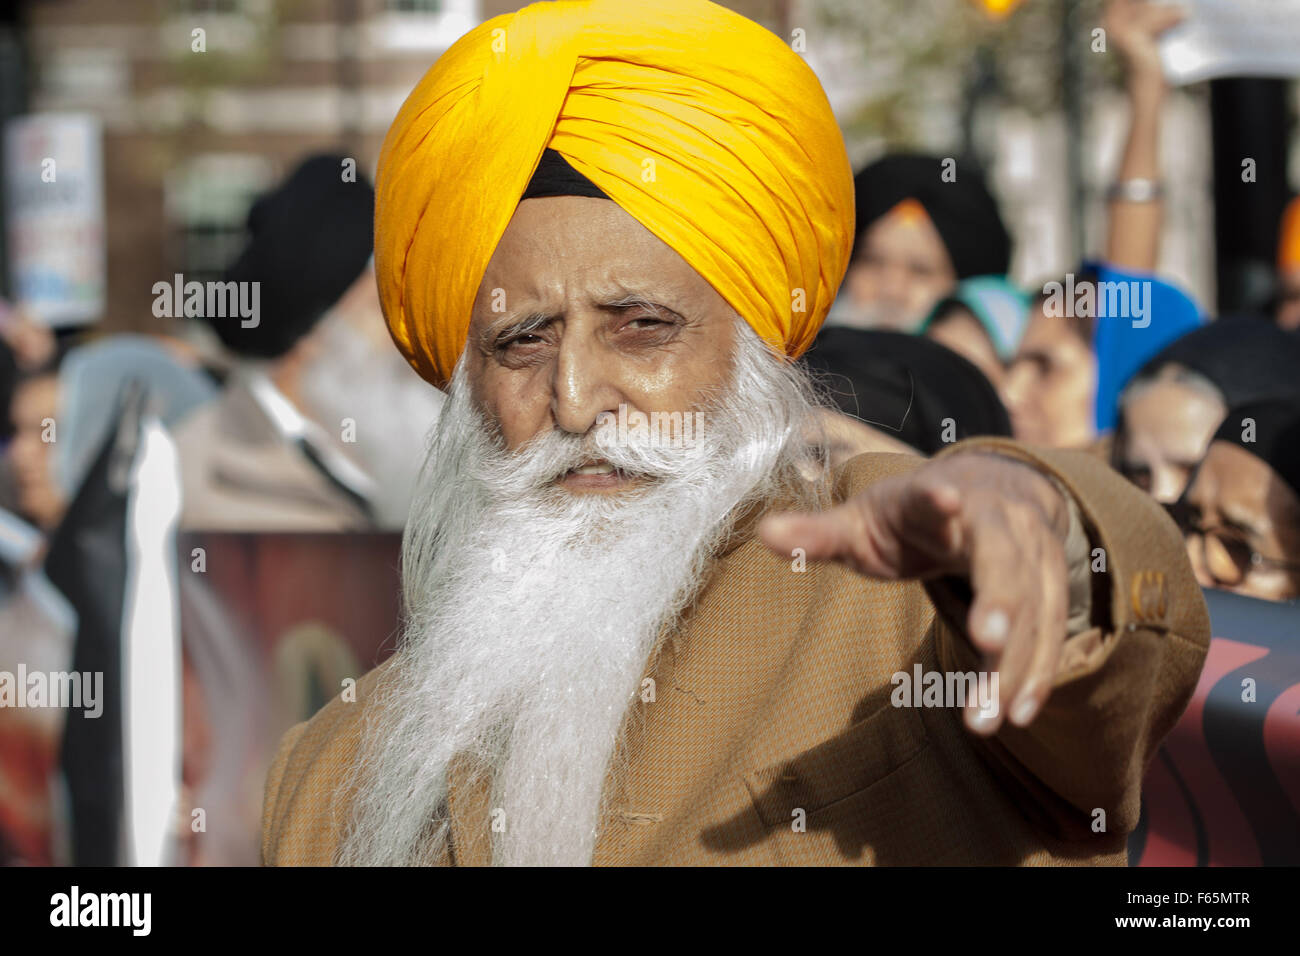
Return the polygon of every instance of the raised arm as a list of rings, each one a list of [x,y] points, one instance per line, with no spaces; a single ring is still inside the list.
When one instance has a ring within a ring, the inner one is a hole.
[[[1149,4],[1144,0],[1111,0],[1103,21],[1109,48],[1116,50],[1124,61],[1130,113],[1130,123],[1121,164],[1108,193],[1108,236],[1104,260],[1115,267],[1153,273],[1158,262],[1163,221],[1163,192],[1159,152],[1160,124],[1167,88],[1158,54],[1158,36],[1184,18],[1179,8]]]

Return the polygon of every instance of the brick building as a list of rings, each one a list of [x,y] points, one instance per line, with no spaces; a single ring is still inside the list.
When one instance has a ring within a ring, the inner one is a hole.
[[[442,51],[478,22],[524,5],[514,0],[30,0],[24,12],[28,111],[91,113],[103,123],[107,254],[107,301],[101,329],[154,330],[160,321],[152,316],[152,284],[179,271],[199,278],[218,272],[240,246],[248,203],[312,150],[331,149],[356,158],[359,169],[372,173],[385,130],[412,86]],[[739,0],[728,5],[777,30],[788,4],[784,0]]]

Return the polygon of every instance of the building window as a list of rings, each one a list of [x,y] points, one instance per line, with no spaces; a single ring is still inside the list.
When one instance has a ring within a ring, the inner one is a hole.
[[[479,0],[385,0],[385,5],[368,22],[371,45],[376,49],[394,52],[435,53],[444,50],[481,21]]]
[[[389,10],[400,13],[435,14],[442,14],[444,5],[443,0],[388,0],[387,5]]]
[[[254,201],[274,185],[274,166],[267,158],[249,154],[202,154],[191,158],[167,176],[165,190],[168,221],[178,239],[179,259],[175,266],[189,280],[205,281],[218,279],[239,254],[248,238],[246,226],[248,213]]]
[[[241,0],[181,0],[181,14],[235,14],[240,13],[242,4]]]

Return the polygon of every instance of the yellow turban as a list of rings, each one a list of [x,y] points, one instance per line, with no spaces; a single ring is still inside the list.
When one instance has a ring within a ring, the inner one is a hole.
[[[486,266],[547,146],[559,152],[574,168],[693,266],[768,343],[794,357],[809,348],[846,270],[854,233],[853,180],[842,137],[816,76],[784,42],[750,20],[704,0],[661,0],[648,4],[617,0],[541,3],[489,20],[464,36],[433,65],[404,103],[383,144],[377,174],[375,261],[381,301],[392,336],[414,369],[437,386],[445,386],[465,345],[473,303]]]

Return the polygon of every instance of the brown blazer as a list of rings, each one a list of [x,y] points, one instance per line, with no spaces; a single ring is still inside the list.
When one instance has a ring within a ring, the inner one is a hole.
[[[989,741],[968,733],[953,709],[891,707],[892,675],[902,670],[979,670],[978,659],[961,631],[965,608],[947,585],[872,581],[836,565],[809,565],[802,573],[754,540],[752,520],[740,528],[673,637],[661,641],[645,671],[657,688],[654,703],[634,702],[626,722],[623,766],[594,855],[595,864],[1125,864],[1125,838],[1138,822],[1141,778],[1159,743],[1180,716],[1196,683],[1210,641],[1206,609],[1174,526],[1157,505],[1086,453],[1030,450],[1003,439],[982,439],[947,449],[982,447],[1024,459],[1056,477],[1076,498],[1093,546],[1105,549],[1105,570],[1093,573],[1092,626],[1069,638],[1053,694],[1030,728],[1005,727]],[[356,704],[336,700],[286,734],[268,777],[263,818],[262,861],[272,865],[329,865],[347,816],[347,797],[335,792],[354,756],[359,726],[384,666],[359,681]],[[452,767],[451,851],[440,863],[489,863],[487,796],[458,787]],[[838,501],[881,478],[916,467],[920,458],[863,454],[837,470],[834,496]]]

